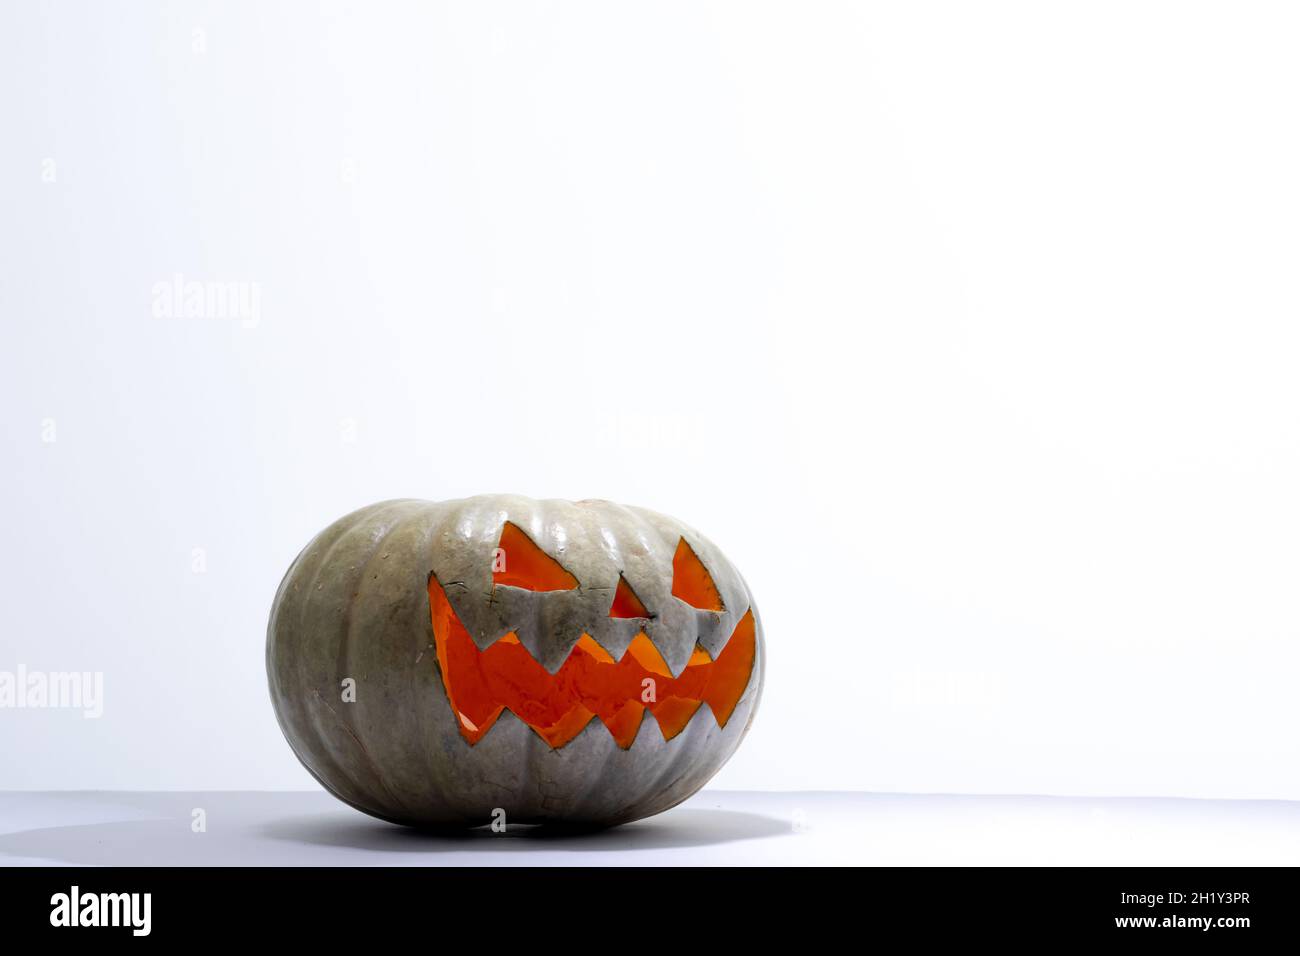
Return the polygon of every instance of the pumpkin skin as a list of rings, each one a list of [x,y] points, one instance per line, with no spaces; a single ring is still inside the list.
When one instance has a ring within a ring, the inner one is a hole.
[[[266,660],[272,703],[283,733],[300,761],[329,792],[359,810],[392,822],[425,827],[473,827],[504,818],[509,823],[610,826],[661,813],[696,793],[733,753],[750,726],[760,697],[765,657],[761,625],[745,580],[714,545],[692,529],[658,513],[604,501],[539,501],[511,494],[441,502],[408,499],[382,502],[349,514],[318,534],[292,563],[276,595],[268,624]],[[481,684],[497,660],[516,670]],[[664,698],[642,690],[646,683],[664,688]],[[346,680],[354,681],[354,700],[344,700]],[[580,699],[561,721],[553,717]],[[691,571],[706,584],[692,586]]]

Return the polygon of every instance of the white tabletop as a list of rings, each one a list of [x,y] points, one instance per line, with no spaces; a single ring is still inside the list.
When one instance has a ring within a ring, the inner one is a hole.
[[[1001,864],[1156,865],[1295,865],[1300,862],[1300,804],[1287,802],[880,794],[841,792],[743,792],[706,790],[680,807],[654,818],[595,834],[557,836],[520,826],[499,835],[482,829],[459,837],[431,836],[366,817],[321,792],[0,792],[0,864],[9,865],[609,865],[774,864],[997,865]],[[205,811],[206,832],[192,831],[193,810]]]

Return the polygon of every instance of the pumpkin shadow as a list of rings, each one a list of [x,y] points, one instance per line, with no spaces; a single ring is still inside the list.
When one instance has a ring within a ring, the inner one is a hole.
[[[711,808],[680,808],[620,827],[585,831],[545,826],[512,826],[500,834],[485,828],[453,832],[432,832],[386,823],[342,807],[332,808],[333,800],[322,793],[308,797],[315,811],[302,812],[300,794],[232,793],[139,793],[112,795],[114,819],[0,832],[0,865],[164,866],[351,865],[451,865],[514,861],[541,864],[579,862],[584,854],[612,854],[710,846],[791,834],[790,821],[754,813]],[[208,807],[207,831],[192,832],[191,807]],[[76,803],[77,795],[42,795],[42,801],[52,806]]]
[[[701,847],[740,841],[769,838],[791,833],[790,822],[753,813],[716,809],[677,809],[658,816],[616,827],[588,828],[547,825],[512,825],[499,833],[486,827],[450,831],[411,828],[367,819],[340,821],[337,817],[284,819],[270,822],[260,830],[264,837],[304,844],[385,853],[483,853],[612,852]]]

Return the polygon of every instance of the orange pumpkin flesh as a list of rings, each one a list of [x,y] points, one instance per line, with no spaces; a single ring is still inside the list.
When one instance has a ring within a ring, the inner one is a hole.
[[[654,645],[644,633],[639,633],[619,661],[585,633],[554,676],[545,670],[511,632],[480,652],[453,610],[440,583],[431,575],[427,585],[438,662],[448,700],[460,721],[461,734],[473,745],[479,741],[506,708],[527,724],[553,748],[560,748],[579,734],[594,717],[599,718],[624,750],[632,746],[646,709],[654,716],[666,741],[682,731],[701,704],[707,704],[720,726],[725,726],[749,682],[755,655],[755,625],[751,609],[739,622],[716,661],[698,645],[682,673],[674,678]],[[507,568],[527,552],[517,545],[508,551]]]
[[[689,605],[703,610],[724,611],[724,606],[721,597],[712,578],[694,551],[683,537],[679,541],[673,560],[673,581],[672,594]]]
[[[534,591],[574,590],[578,587],[578,580],[554,559],[535,544],[525,533],[508,520],[503,527],[493,568],[493,581],[495,585],[506,585],[522,587]]]
[[[650,618],[650,613],[620,573],[618,584],[609,614],[610,618]]]

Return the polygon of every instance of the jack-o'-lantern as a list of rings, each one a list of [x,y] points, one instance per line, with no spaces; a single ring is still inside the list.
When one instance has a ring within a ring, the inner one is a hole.
[[[699,533],[661,514],[602,501],[542,501],[501,494],[440,503],[415,500],[384,501],[346,516],[319,534],[293,562],[276,595],[268,626],[267,665],[272,701],[282,729],[298,758],[327,790],[358,809],[387,820],[419,826],[475,826],[490,822],[613,825],[664,811],[695,793],[733,753],[750,725],[760,696],[764,659],[761,625],[746,583],[722,553]]]

